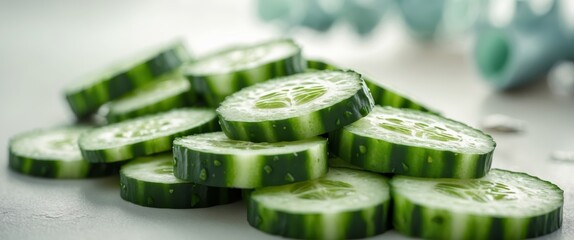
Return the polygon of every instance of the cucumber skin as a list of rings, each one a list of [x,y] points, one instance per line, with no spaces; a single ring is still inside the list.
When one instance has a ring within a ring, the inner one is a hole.
[[[430,109],[423,105],[409,98],[390,90],[387,88],[374,83],[374,81],[369,80],[365,79],[365,81],[372,94],[375,104],[382,106],[388,106],[398,108],[404,108],[416,110],[438,114],[438,112],[434,110]]]
[[[364,238],[380,234],[391,228],[390,211],[391,200],[363,210],[350,211],[333,214],[327,214],[322,217],[320,214],[301,214],[275,210],[267,208],[251,198],[248,198],[247,217],[248,223],[253,227],[267,233],[274,235],[278,235],[289,238],[308,239],[345,239]],[[344,235],[332,236],[323,236],[323,228],[338,229],[336,231],[345,233]],[[342,225],[334,226],[323,226],[322,221],[325,217],[334,222],[346,222]],[[373,213],[367,222],[362,216],[369,216],[370,210],[373,210]],[[371,231],[367,227],[370,225],[375,226]]]
[[[125,200],[141,206],[159,208],[171,208],[175,209],[194,208],[202,208],[231,203],[241,199],[241,191],[237,189],[218,188],[210,187],[192,183],[187,183],[167,184],[143,181],[131,178],[120,173],[120,183],[121,189],[120,194],[121,198]]]
[[[66,92],[65,97],[72,111],[78,119],[83,119],[96,112],[98,108],[107,102],[118,98],[134,89],[142,86],[149,82],[154,81],[158,77],[164,74],[172,71],[179,67],[189,60],[189,56],[184,46],[180,43],[177,43],[145,61],[131,68],[107,78],[101,79],[101,81],[76,92]]]
[[[374,105],[372,97],[363,80],[362,88],[352,96],[339,102],[332,106],[310,113],[311,123],[304,117],[294,117],[286,119],[273,120],[262,122],[250,122],[228,121],[218,112],[219,122],[224,133],[231,139],[255,142],[269,142],[292,141],[300,140],[320,135],[343,127],[354,122],[367,115],[373,109]],[[302,131],[301,129],[307,129]]]
[[[311,71],[332,70],[341,70],[341,68],[340,68],[328,63],[321,60],[317,60],[315,59],[309,60],[308,58],[307,63],[307,69]]]
[[[114,123],[142,116],[163,112],[171,110],[177,108],[193,106],[196,102],[196,97],[193,91],[187,91],[177,95],[167,98],[155,103],[129,112],[117,113],[110,111],[106,116],[108,123]]]
[[[329,147],[331,152],[353,165],[363,168],[367,170],[382,173],[390,173],[417,177],[438,178],[478,178],[482,177],[488,173],[491,167],[492,161],[492,157],[494,150],[484,154],[464,154],[447,151],[430,149],[393,143],[354,134],[342,128],[329,134]],[[474,162],[471,164],[463,165],[464,162]]]
[[[324,176],[328,172],[327,163],[327,147],[326,140],[324,145],[317,145],[318,150],[313,149],[291,153],[272,155],[252,156],[257,159],[260,167],[258,170],[261,178],[250,181],[250,184],[241,184],[236,182],[237,178],[242,178],[242,176],[229,176],[233,173],[235,157],[229,154],[218,154],[202,152],[190,149],[174,143],[173,152],[175,161],[174,172],[175,177],[184,180],[189,181],[208,186],[241,188],[248,189],[260,187],[281,185],[313,179]],[[257,173],[244,173],[257,178]],[[266,172],[265,167],[271,167],[271,173]],[[204,179],[201,178],[201,170],[206,173]],[[322,168],[317,176],[315,172],[317,168]],[[322,152],[322,155],[318,156],[313,152]],[[215,165],[215,161],[219,161],[219,166]],[[285,177],[289,174],[292,179]]]
[[[9,154],[9,168],[15,171],[23,174],[37,177],[65,179],[86,178],[106,176],[118,173],[119,169],[122,164],[121,162],[115,163],[91,163],[84,161],[77,167],[77,161],[71,162],[43,159],[34,159],[20,156],[10,151]]]
[[[559,207],[543,215],[520,218],[508,218],[481,216],[469,214],[463,214],[467,217],[463,223],[460,218],[452,219],[453,213],[448,212],[448,210],[428,208],[411,202],[409,200],[393,191],[393,185],[391,179],[391,193],[393,200],[393,227],[399,232],[408,236],[427,239],[451,239],[455,240],[462,239],[517,239],[532,238],[544,235],[553,232],[561,227],[563,218],[562,216],[563,206]],[[454,225],[458,228],[464,227],[463,230],[458,229],[456,230],[464,235],[452,235]],[[515,227],[526,221],[528,223],[519,229]]]
[[[373,97],[375,104],[382,106],[388,106],[398,108],[404,108],[411,109],[438,114],[438,112],[434,110],[430,109],[423,105],[401,94],[399,94],[391,90],[387,87],[381,86],[374,81],[365,77],[363,78]],[[307,65],[308,69],[313,70],[340,70],[343,69],[336,66],[326,62],[319,60],[307,60]]]
[[[274,78],[279,77],[286,76],[298,73],[304,72],[306,68],[305,63],[301,55],[301,50],[300,50],[292,56],[282,60],[265,64],[254,68],[224,74],[212,75],[196,75],[186,74],[186,77],[190,80],[192,87],[196,92],[199,97],[203,99],[207,106],[217,108],[222,101],[228,96],[236,92],[245,87]],[[221,84],[229,85],[228,87],[232,90],[220,93]]]
[[[175,138],[188,135],[203,133],[219,131],[220,128],[215,117],[214,119],[200,126],[170,135],[159,138],[156,138],[145,141],[113,148],[109,149],[87,150],[80,145],[80,149],[83,157],[88,161],[94,163],[104,163],[122,161],[128,160],[137,157],[151,155],[157,153],[166,152],[172,149],[173,141]]]

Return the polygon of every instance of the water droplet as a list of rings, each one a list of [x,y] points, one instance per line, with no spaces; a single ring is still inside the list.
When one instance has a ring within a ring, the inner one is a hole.
[[[569,162],[574,162],[574,152],[570,151],[555,151],[551,153],[551,157],[553,160]]]
[[[274,169],[270,167],[272,166],[266,165],[263,167],[263,170],[268,174],[270,174],[273,170]]]
[[[366,146],[362,145],[360,145],[359,148],[359,150],[361,154],[365,154],[367,151],[367,150]]]
[[[404,171],[408,171],[409,169],[408,165],[404,163],[402,163],[402,166]]]
[[[173,194],[174,190],[173,189],[169,189],[169,193],[172,194]]]
[[[259,215],[255,217],[254,225],[257,227],[261,225],[263,222],[263,220]]]
[[[279,157],[278,156],[274,156],[273,159],[274,162],[279,160]]]
[[[336,124],[336,125],[340,125],[341,124],[340,119],[337,119]]]
[[[271,127],[276,128],[277,126],[277,124],[273,124],[272,126],[271,124]]]
[[[484,129],[499,132],[513,133],[520,132],[524,131],[525,127],[525,123],[523,121],[501,114],[493,114],[486,117],[482,120],[481,124]]]
[[[296,157],[299,155],[297,154],[299,153],[295,152],[292,154]]]
[[[205,169],[201,169],[199,176],[200,180],[204,181],[207,180],[207,170]]]
[[[288,172],[285,176],[284,180],[290,182],[294,182],[295,180],[293,176],[289,173]]]
[[[345,111],[345,117],[349,118],[352,117],[353,113],[352,115],[352,112],[348,111]]]
[[[217,160],[214,160],[214,165],[216,166],[220,166],[221,165],[221,161]]]
[[[287,130],[287,127],[285,126],[284,125],[282,129],[284,130]]]
[[[362,116],[364,116],[368,115],[369,111],[369,110],[366,106],[361,108],[360,107],[360,112]]]
[[[197,205],[200,201],[201,198],[200,197],[198,194],[193,194],[191,198],[191,206],[193,207]]]
[[[432,157],[430,156],[428,156],[427,161],[428,163],[432,163],[433,161]]]
[[[121,191],[127,191],[127,186],[125,184],[121,183],[120,182]]]

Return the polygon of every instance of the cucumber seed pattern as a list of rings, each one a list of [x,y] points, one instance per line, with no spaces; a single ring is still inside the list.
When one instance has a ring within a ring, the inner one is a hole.
[[[295,195],[300,199],[317,200],[330,200],[343,198],[352,194],[356,192],[352,185],[344,182],[325,179],[320,179],[318,180],[305,182],[294,184],[290,192]]]
[[[265,109],[272,108],[284,108],[298,106],[312,101],[322,96],[327,92],[327,88],[316,82],[307,81],[291,88],[282,88],[262,96],[255,102],[255,107]]]
[[[443,194],[457,198],[469,200],[484,203],[496,201],[510,201],[518,199],[517,193],[507,185],[501,183],[482,180],[471,180],[467,181],[455,183],[439,183],[435,186],[435,190]]]

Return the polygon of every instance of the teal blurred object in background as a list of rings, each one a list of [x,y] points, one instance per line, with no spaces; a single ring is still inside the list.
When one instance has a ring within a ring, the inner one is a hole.
[[[361,36],[366,36],[381,24],[383,17],[394,13],[401,18],[406,29],[414,38],[423,42],[430,42],[474,36],[474,49],[468,53],[474,60],[477,71],[485,81],[499,91],[523,86],[545,77],[553,66],[559,61],[574,59],[574,28],[568,25],[564,18],[574,18],[573,4],[574,0],[258,0],[259,15],[262,20],[276,22],[285,28],[293,30],[299,27],[312,29],[324,33],[340,21],[351,26],[353,30]]]
[[[359,34],[364,36],[368,34],[376,27],[386,11],[391,5],[391,0],[258,0],[258,14],[261,20],[275,22],[284,28],[291,29],[298,27],[306,27],[320,32],[324,32],[330,29],[332,25],[338,22],[345,22],[351,25],[354,30]]]
[[[565,1],[543,0],[532,0],[528,1],[491,1],[488,14],[477,27],[477,34],[474,55],[477,68],[483,77],[496,88],[503,90],[523,86],[543,77],[548,73],[553,65],[562,60],[573,59],[574,55],[574,29],[568,30],[560,10],[567,7],[562,5]]]

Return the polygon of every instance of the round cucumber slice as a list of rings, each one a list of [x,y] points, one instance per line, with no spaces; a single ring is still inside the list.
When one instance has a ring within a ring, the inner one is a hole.
[[[502,170],[494,169],[481,179],[434,179],[399,176],[393,177],[391,184],[393,200],[393,223],[396,230],[409,236],[430,239],[520,239],[536,237],[552,232],[561,227],[562,219],[563,191],[554,184],[526,174]]]
[[[191,89],[191,85],[187,79],[175,76],[170,76],[169,78],[159,81],[152,82],[128,94],[117,100],[111,102],[108,106],[108,112],[106,116],[108,122],[113,123],[137,117],[170,110],[176,108],[189,106],[195,103],[195,94]]]
[[[125,200],[142,206],[160,208],[201,208],[230,203],[239,200],[241,195],[240,190],[223,188],[209,187],[192,183],[175,178],[173,174],[173,156],[170,154],[163,154],[154,156],[137,158],[122,166],[120,174],[121,197]]]
[[[174,141],[175,177],[209,186],[243,188],[254,188],[266,186],[281,185],[318,178],[326,174],[327,170],[327,139],[316,137],[298,141],[270,143],[256,143],[229,139],[221,132],[193,135],[179,138]]]
[[[204,97],[207,104],[212,107],[217,107],[223,101],[225,97],[247,86],[273,78],[303,72],[305,69],[305,63],[301,56],[301,49],[291,40],[275,40],[253,45],[234,47],[200,58],[188,65],[186,75],[190,79],[195,90]]]
[[[431,112],[437,114],[438,112],[426,106],[419,101],[415,99],[410,95],[399,91],[393,87],[381,83],[373,80],[364,76],[362,76],[373,97],[374,103],[381,106],[388,106],[398,108],[402,108],[413,109],[427,112]],[[308,70],[312,71],[323,70],[337,70],[344,69],[324,61],[318,60],[307,60],[307,66]]]
[[[119,168],[119,164],[91,163],[83,159],[77,143],[79,136],[90,129],[89,127],[77,126],[68,126],[49,129],[36,130],[20,134],[11,138],[9,142],[9,167],[13,170],[27,175],[50,178],[81,178],[102,176],[111,174],[116,172]]]
[[[338,129],[367,115],[373,107],[373,102],[370,94],[359,74],[349,71],[320,71],[293,75],[276,79],[258,84],[244,89],[228,97],[217,110],[222,128],[226,135],[232,139],[257,142],[271,142],[299,140],[315,136]]]
[[[318,179],[288,185],[260,188],[250,193],[248,200],[247,217],[250,225],[266,233],[292,238],[313,239],[336,239],[363,238],[372,236],[382,233],[390,228],[390,196],[388,182],[386,178],[378,174],[348,169],[331,168],[326,176]]]
[[[368,170],[384,173],[393,173],[421,177],[470,178],[476,178],[484,176],[490,170],[492,155],[496,144],[490,136],[478,130],[461,123],[432,114],[414,110],[375,106],[372,112],[366,117],[356,122],[330,134],[330,149],[342,159]]]
[[[81,80],[73,82],[67,85],[65,89],[65,94],[67,101],[75,115],[79,118],[84,118],[91,114],[96,112],[100,106],[112,100],[117,99],[125,94],[150,82],[162,75],[178,68],[184,63],[189,61],[189,56],[185,48],[181,42],[173,42],[162,46],[153,48],[134,56],[125,61],[117,63],[98,73],[88,76]]]
[[[156,114],[154,115],[145,116],[97,128],[82,135],[79,140],[79,144],[82,154],[87,161],[94,162],[114,162],[126,160],[136,157],[150,155],[156,153],[168,151],[172,149],[172,142],[176,137],[199,133],[210,132],[218,130],[217,120],[215,112],[211,109],[189,108],[184,108]]]

